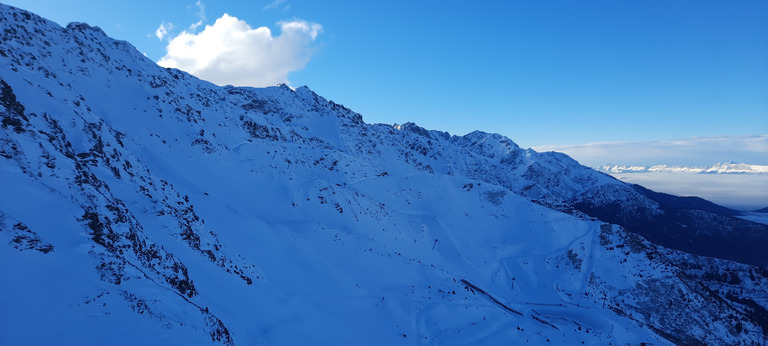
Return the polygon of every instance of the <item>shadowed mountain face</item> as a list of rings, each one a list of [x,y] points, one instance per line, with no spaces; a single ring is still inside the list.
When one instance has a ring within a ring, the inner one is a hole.
[[[655,192],[636,184],[631,185],[640,193],[653,200],[665,207],[672,209],[699,210],[725,216],[737,216],[741,214],[739,211],[724,207],[713,203],[698,197],[681,197],[663,193]]]
[[[765,308],[768,271],[729,260],[766,265],[765,251],[748,252],[766,243],[766,227],[731,217],[732,211],[696,199],[679,199],[626,184],[581,165],[563,154],[527,151],[501,135],[475,132],[461,137],[412,125],[364,124],[362,116],[303,87],[240,88],[215,86],[177,70],[160,68],[126,43],[107,38],[100,29],[77,23],[64,28],[22,10],[0,4],[0,241],[0,297],[15,297],[0,301],[0,324],[8,328],[2,339],[10,344],[81,343],[162,343],[285,344],[332,343],[426,344],[584,342],[588,344],[690,343],[725,344],[766,342],[768,318]]]
[[[768,268],[768,259],[764,250],[768,244],[766,237],[768,230],[766,225],[740,219],[735,217],[739,212],[720,206],[696,197],[679,197],[652,191],[637,185],[631,186],[641,195],[655,202],[652,208],[641,207],[630,211],[625,204],[615,201],[601,204],[587,198],[574,204],[574,208],[601,220],[622,225],[629,231],[639,234],[655,243],[694,254],[731,260]]]

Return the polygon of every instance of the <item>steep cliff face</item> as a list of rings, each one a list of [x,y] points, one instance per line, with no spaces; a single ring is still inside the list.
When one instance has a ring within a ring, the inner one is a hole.
[[[559,342],[612,343],[765,343],[765,297],[766,272],[757,267],[703,258],[660,247],[636,235],[657,232],[652,220],[670,218],[668,207],[634,188],[582,166],[563,154],[525,151],[503,136],[478,132],[462,136],[427,130],[410,123],[396,126],[366,124],[358,114],[303,87],[240,88],[216,86],[177,70],[160,68],[127,43],[111,40],[100,29],[76,23],[64,28],[22,10],[0,4],[0,242],[0,278],[0,323],[12,332],[0,335],[3,344],[64,342],[68,343],[211,342],[228,344],[349,343],[413,344]],[[686,223],[696,238],[713,217],[729,224],[725,216],[713,212]],[[629,230],[587,217],[583,212],[629,228],[639,220],[650,220],[647,226]],[[742,228],[726,226],[730,233],[739,234]]]

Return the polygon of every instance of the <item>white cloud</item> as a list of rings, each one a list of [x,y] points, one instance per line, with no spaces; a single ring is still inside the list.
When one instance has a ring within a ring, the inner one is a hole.
[[[155,32],[155,36],[160,40],[164,40],[164,38],[168,35],[169,31],[173,29],[173,24],[171,23],[162,22]]]
[[[287,33],[290,35],[297,33],[301,33],[308,34],[311,39],[315,40],[317,36],[320,32],[322,28],[319,24],[311,23],[305,21],[299,20],[295,20],[293,21],[283,21],[278,23],[280,26],[283,34]]]
[[[696,137],[684,139],[637,142],[594,143],[579,145],[555,146],[540,146],[532,148],[538,151],[557,151],[565,153],[587,166],[594,167],[605,164],[642,165],[650,165],[709,166],[718,163],[731,162],[768,165],[768,135],[756,135],[754,136],[730,136]]]
[[[263,7],[263,10],[266,10],[276,8],[286,1],[284,0],[275,0],[271,2]]]
[[[266,27],[253,28],[244,21],[225,13],[221,18],[217,19],[213,25],[206,25],[203,31],[196,33],[185,31],[169,41],[166,50],[166,55],[157,63],[162,66],[182,69],[200,78],[221,85],[231,84],[238,86],[265,86],[288,82],[288,73],[302,69],[308,63],[313,53],[312,43],[323,28],[319,24],[298,20],[287,21],[278,23],[281,31],[280,36],[273,36],[272,31]]]
[[[205,9],[205,7],[204,2],[203,4],[201,0],[198,0],[195,5],[198,9],[198,12],[196,13],[200,20],[206,20]]]
[[[203,4],[201,0],[198,0],[194,5],[198,8],[198,12],[196,12],[196,16],[198,17],[198,21],[195,23],[190,25],[188,31],[194,32],[195,31],[203,24],[204,24],[206,20],[205,7],[204,2]]]

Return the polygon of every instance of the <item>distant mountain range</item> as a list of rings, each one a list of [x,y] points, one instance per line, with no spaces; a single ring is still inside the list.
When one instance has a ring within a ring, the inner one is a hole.
[[[667,165],[656,165],[652,166],[634,165],[614,165],[608,164],[596,167],[596,170],[610,174],[629,173],[665,172],[670,173],[684,173],[707,174],[768,174],[768,166],[762,165],[757,165],[741,163],[719,163],[709,167],[694,167]]]
[[[359,114],[304,87],[219,87],[178,70],[161,68],[126,42],[110,39],[99,29],[79,22],[61,26],[23,10],[0,4],[0,323],[0,344],[381,344],[644,344],[768,344],[768,226],[735,217],[740,213],[698,198],[680,198],[626,183],[582,165],[563,154],[522,149],[507,137],[478,131],[459,137],[409,124],[367,124]]]

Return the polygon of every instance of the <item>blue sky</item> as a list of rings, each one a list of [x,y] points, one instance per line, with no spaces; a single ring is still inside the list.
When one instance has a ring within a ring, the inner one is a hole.
[[[271,30],[271,43],[265,49],[283,54],[258,60],[272,71],[289,71],[266,80],[287,79],[292,86],[307,85],[321,95],[361,113],[367,122],[402,123],[411,120],[422,126],[461,135],[476,129],[506,135],[523,147],[625,141],[651,141],[699,136],[768,135],[768,1],[431,1],[180,1],[23,0],[2,2],[24,8],[63,25],[74,20],[101,27],[109,36],[129,41],[150,58],[159,62],[173,38],[186,31],[193,39],[227,13],[253,28],[266,27]],[[161,40],[156,34],[162,24],[168,30]],[[254,56],[250,50],[243,56]]]

